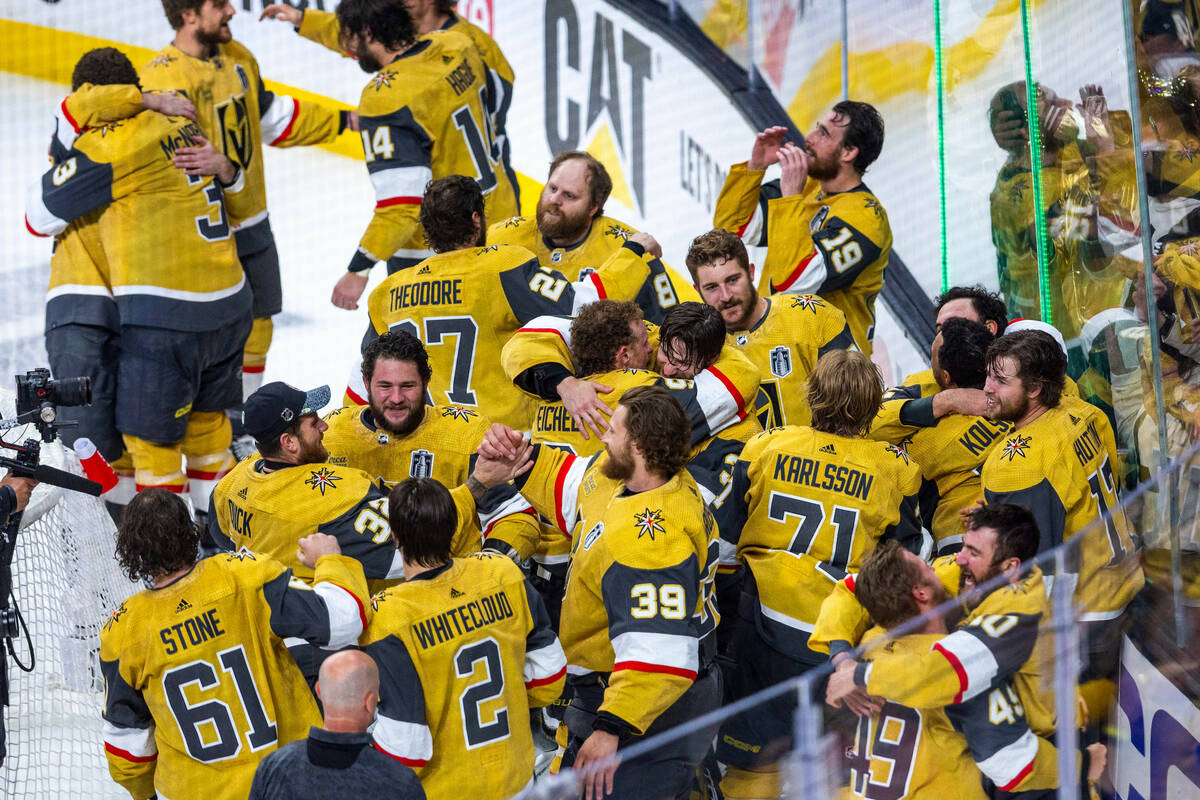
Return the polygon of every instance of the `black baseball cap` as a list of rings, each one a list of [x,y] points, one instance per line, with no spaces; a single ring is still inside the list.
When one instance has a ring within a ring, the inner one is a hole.
[[[331,395],[328,384],[305,392],[283,382],[273,382],[263,386],[251,394],[244,402],[242,416],[244,430],[258,442],[273,441],[301,416],[319,411],[330,402]]]

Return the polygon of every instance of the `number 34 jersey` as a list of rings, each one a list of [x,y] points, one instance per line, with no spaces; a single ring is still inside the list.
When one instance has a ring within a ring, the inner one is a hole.
[[[337,649],[354,644],[366,625],[367,589],[360,566],[345,556],[324,556],[317,563],[312,588],[294,579],[285,566],[266,556],[244,551],[204,558],[182,577],[162,588],[145,590],[126,600],[113,614],[100,633],[100,659],[105,682],[104,739],[110,774],[135,798],[158,797],[227,800],[246,797],[259,761],[280,746],[304,738],[310,725],[320,724],[320,713],[301,672],[284,644],[284,637],[300,637],[317,646]]]
[[[380,667],[380,706],[374,736],[377,748],[415,769],[430,800],[466,797],[475,800],[503,800],[520,792],[533,778],[534,754],[527,709],[546,705],[560,696],[566,673],[566,660],[538,593],[526,582],[519,568],[506,557],[481,553],[429,570],[372,598],[374,615],[360,642]]]

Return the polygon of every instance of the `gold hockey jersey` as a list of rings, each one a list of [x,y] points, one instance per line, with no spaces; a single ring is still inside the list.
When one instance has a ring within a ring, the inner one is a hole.
[[[455,406],[427,406],[416,430],[405,436],[390,434],[377,428],[369,408],[345,407],[333,410],[324,418],[328,426],[322,441],[330,454],[327,463],[362,470],[379,481],[393,486],[408,477],[432,477],[448,488],[463,486],[473,468],[477,450],[490,423],[473,410]],[[536,514],[511,485],[503,484],[489,491],[478,504],[477,513],[462,522],[472,530],[473,537],[461,536],[454,556],[465,556],[477,551],[486,538],[493,548],[499,542],[523,561],[534,551],[539,535]]]
[[[814,660],[806,644],[822,603],[836,583],[857,567],[882,537],[896,538],[914,553],[921,549],[921,530],[915,514],[921,475],[917,466],[898,448],[864,439],[842,437],[802,427],[790,426],[761,433],[746,444],[735,464],[731,481],[712,503],[726,552],[736,547],[736,559],[748,567],[750,575],[746,590],[754,598],[754,621],[765,641],[782,653],[807,662]]]
[[[1039,550],[1043,552],[1069,540],[1076,540],[1068,555],[1068,570],[1076,575],[1075,598],[1083,621],[1113,619],[1142,587],[1143,575],[1129,523],[1118,498],[1116,477],[1121,467],[1111,426],[1102,412],[1080,399],[1064,396],[1057,407],[1049,409],[1028,425],[1013,431],[993,449],[983,466],[981,480],[985,500],[989,503],[1013,503],[1026,508],[1036,517],[1041,537]]]
[[[718,620],[713,589],[718,557],[717,530],[692,478],[683,471],[656,489],[635,493],[603,475],[601,466],[607,455],[586,459],[547,446],[536,447],[534,467],[517,481],[521,490],[539,512],[572,536],[572,552],[561,616],[560,634],[574,680],[596,673],[609,675],[598,712],[617,718],[639,735],[686,691],[701,670],[700,642],[714,631]]]
[[[807,380],[821,355],[831,351],[853,348],[855,344],[845,317],[835,305],[814,295],[780,295],[768,299],[768,308],[762,319],[751,329],[729,333],[729,338],[760,370],[762,377],[755,404],[761,426],[765,429],[787,425],[808,425],[812,421],[807,398]]]
[[[650,274],[649,260],[626,248],[612,258],[608,267],[580,283],[571,284],[562,274],[541,266],[529,251],[515,246],[491,245],[436,254],[413,268],[394,273],[373,290],[368,301],[371,324],[377,334],[396,329],[408,330],[426,345],[434,374],[428,387],[434,405],[445,403],[474,410],[489,419],[521,430],[528,429],[534,413],[534,400],[505,379],[501,368],[501,350],[509,337],[528,321],[538,316],[571,314],[582,305],[609,296],[620,298],[631,296]]]
[[[137,799],[157,795],[176,798],[200,797],[227,800],[246,797],[259,762],[280,746],[305,737],[311,725],[320,725],[321,717],[310,690],[283,640],[295,636],[331,650],[353,645],[366,626],[367,589],[360,564],[345,556],[324,556],[317,561],[312,587],[294,580],[289,570],[269,557],[244,551],[202,559],[189,573],[162,588],[144,590],[123,602],[100,632],[100,663],[105,682],[104,745],[111,776]]]
[[[848,191],[826,196],[817,181],[810,178],[799,196],[778,197],[778,191],[760,207],[763,171],[749,170],[744,162],[731,166],[714,212],[714,225],[748,238],[753,227],[766,232],[766,237],[750,243],[768,246],[762,273],[771,293],[817,294],[842,311],[859,349],[870,356],[875,323],[874,302],[883,285],[883,272],[891,254],[892,236],[886,212],[865,184]]]
[[[501,170],[487,111],[488,91],[484,64],[470,39],[453,31],[430,33],[374,75],[362,93],[358,109],[360,129],[367,168],[376,196],[375,212],[349,267],[353,272],[368,269],[376,262],[401,254],[411,257],[423,257],[426,246],[419,222],[419,208],[426,184],[433,179],[456,174],[476,178],[484,194],[486,218],[500,219],[516,213],[516,189],[506,171]]]
[[[914,708],[890,701],[884,703],[880,713],[869,717],[859,717],[853,744],[846,752],[850,775],[849,796],[871,800],[933,800],[950,797],[977,800],[985,799],[980,773],[971,757],[965,738],[951,724],[944,710],[937,707]],[[928,635],[909,635],[889,642],[885,648],[898,654],[924,651],[936,637]]]
[[[374,734],[376,748],[415,769],[429,800],[469,797],[484,800],[504,800],[520,792],[533,779],[534,749],[528,721],[530,708],[547,705],[561,694],[568,664],[540,598],[516,565],[503,556],[481,554],[449,562],[373,597],[374,615],[360,643],[380,667],[380,702]]]
[[[26,225],[37,236],[62,233],[71,221],[97,209],[103,209],[97,224],[121,323],[185,331],[214,331],[249,316],[250,290],[238,260],[225,208],[224,195],[238,197],[244,193],[244,181],[224,190],[210,177],[189,176],[172,165],[171,156],[179,146],[194,145],[202,130],[192,121],[145,110],[132,117],[85,131],[31,190],[27,198]]]

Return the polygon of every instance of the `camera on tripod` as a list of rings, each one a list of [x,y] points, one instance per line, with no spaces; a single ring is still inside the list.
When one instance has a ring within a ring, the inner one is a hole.
[[[48,369],[38,368],[16,376],[16,407],[18,420],[35,424],[44,442],[49,443],[56,438],[58,427],[56,423],[58,406],[82,406],[91,404],[91,387],[88,377],[52,379]]]

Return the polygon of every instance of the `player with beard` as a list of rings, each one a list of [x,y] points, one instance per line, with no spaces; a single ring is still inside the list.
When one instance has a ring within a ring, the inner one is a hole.
[[[1013,430],[991,453],[982,468],[981,479],[984,503],[1014,503],[1032,511],[1040,532],[1039,551],[1047,551],[1075,538],[1067,559],[1068,575],[1058,578],[1075,582],[1074,596],[1087,637],[1087,661],[1081,675],[1085,699],[1095,718],[1102,718],[1109,706],[1118,653],[1122,611],[1145,582],[1126,513],[1117,496],[1119,461],[1113,432],[1105,413],[1085,401],[1063,394],[1066,358],[1059,344],[1049,335],[1035,329],[1007,334],[994,341],[987,351],[988,375],[984,388],[988,418],[1013,423]]]
[[[755,403],[761,425],[767,429],[784,425],[808,425],[811,420],[804,383],[823,353],[854,347],[854,341],[844,316],[835,306],[813,295],[769,298],[760,295],[754,285],[754,270],[742,240],[728,231],[718,228],[693,239],[685,260],[696,289],[705,302],[720,311],[727,329],[730,343],[740,348],[759,369],[762,379]]]
[[[603,164],[590,154],[582,151],[567,151],[557,155],[551,163],[546,184],[538,200],[535,218],[517,216],[492,224],[487,233],[487,243],[518,245],[532,251],[540,262],[563,272],[572,280],[580,280],[597,269],[637,231],[617,220],[604,216],[604,206],[612,190],[612,180]],[[680,299],[669,273],[665,272],[644,287],[635,301],[644,309],[646,320],[661,324],[663,313]],[[661,258],[661,250],[654,250],[654,255]]]
[[[451,174],[473,177],[484,195],[487,213],[497,219],[516,213],[516,189],[499,163],[489,127],[487,72],[478,50],[469,38],[450,29],[419,37],[404,0],[343,0],[335,12],[348,50],[366,73],[375,73],[361,95],[358,112],[367,169],[376,194],[375,212],[346,271],[334,287],[332,303],[340,308],[355,309],[368,281],[368,272],[378,261],[387,261],[389,274],[414,265],[429,254],[418,216],[428,182]]]
[[[515,482],[543,516],[557,521],[560,530],[571,533],[573,547],[559,634],[568,662],[568,691],[574,693],[559,738],[567,745],[561,765],[583,771],[587,797],[660,798],[687,796],[695,769],[709,747],[713,731],[703,729],[645,755],[595,769],[622,748],[716,708],[720,701],[718,672],[712,667],[713,632],[718,621],[712,595],[718,550],[715,524],[692,478],[685,472],[690,424],[682,407],[663,387],[635,387],[623,395],[604,438],[605,452],[586,459],[548,446],[535,446],[531,452],[520,431],[494,424],[480,450],[480,463],[506,464],[513,477],[533,459],[533,467]]]
[[[324,446],[330,451],[329,464],[363,470],[376,479],[393,486],[406,478],[434,478],[449,488],[470,482],[478,447],[490,423],[473,410],[457,406],[427,405],[427,389],[432,372],[424,345],[408,331],[398,330],[383,335],[364,349],[361,368],[368,399],[367,408],[353,406],[336,409],[325,417]],[[502,484],[480,495],[474,539],[460,538],[453,556],[465,556],[482,548],[500,552],[521,562],[533,552],[539,537],[539,527],[532,509],[509,484]]]
[[[890,256],[892,236],[887,216],[879,201],[862,181],[862,176],[879,155],[884,139],[884,123],[878,111],[869,104],[844,100],[822,114],[801,145],[783,142],[788,130],[780,126],[768,128],[757,135],[749,161],[731,166],[714,212],[714,226],[737,233],[747,244],[768,247],[763,271],[770,293],[817,294],[843,312],[859,349],[870,356],[874,329],[874,301],[883,284],[883,273]],[[778,162],[783,172],[778,183],[762,184],[766,168]]]
[[[1028,562],[1036,555],[1039,534],[1033,514],[1011,503],[978,507],[969,518],[962,552],[936,559],[932,567],[914,561],[913,572],[935,575],[946,595],[959,597],[959,613],[952,618],[954,633],[918,650],[871,650],[871,666],[856,663],[848,653],[863,637],[878,612],[863,596],[867,569],[842,581],[823,605],[810,641],[814,647],[831,652],[837,668],[829,683],[827,698],[836,705],[843,702],[861,715],[882,699],[920,708],[944,706],[953,726],[963,733],[979,767],[990,782],[989,793],[996,798],[1053,799],[1058,782],[1053,741],[1056,734],[1053,692],[1041,670],[1050,663],[1049,640],[1038,639],[1038,628],[1049,612],[1046,586],[1040,569]],[[1093,782],[1104,767],[1105,747],[1093,743],[1082,752],[1080,775]],[[894,591],[904,577],[897,569],[884,576],[876,576],[888,578]]]
[[[268,214],[263,145],[290,147],[332,142],[347,128],[356,129],[356,114],[266,90],[255,56],[242,44],[233,40],[229,24],[236,12],[231,0],[163,0],[163,11],[175,32],[174,39],[137,72],[141,87],[133,84],[105,87],[85,87],[69,96],[61,107],[75,134],[87,127],[131,116],[146,107],[160,108],[164,100],[151,92],[175,90],[195,102],[191,116],[212,140],[212,147],[180,147],[174,152],[175,165],[189,168],[189,174],[209,174],[215,161],[230,161],[243,173],[245,202],[229,211],[238,256],[253,293],[253,326],[243,352],[242,367],[243,399],[261,384],[273,331],[272,317],[282,310],[282,293],[279,257]],[[213,470],[189,469],[192,485],[207,482],[206,494],[215,482]],[[235,406],[234,434],[239,436],[240,402]]]

